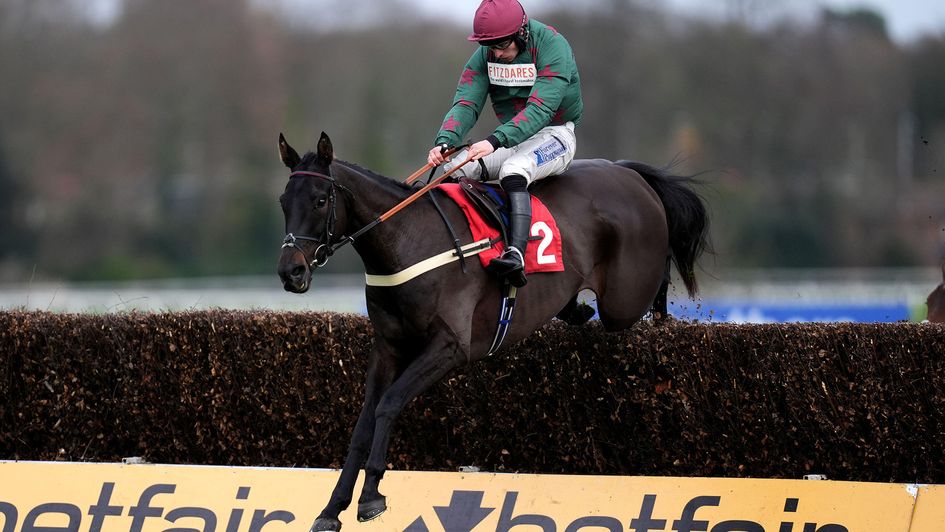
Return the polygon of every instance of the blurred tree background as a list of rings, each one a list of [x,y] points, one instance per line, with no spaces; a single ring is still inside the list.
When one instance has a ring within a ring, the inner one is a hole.
[[[275,145],[280,131],[299,149],[310,149],[322,129],[332,137],[338,156],[399,179],[422,164],[451,98],[461,67],[471,52],[467,28],[406,16],[403,2],[371,2],[374,23],[336,27],[315,23],[329,13],[337,20],[359,3],[324,1],[320,8],[295,13],[266,0],[124,0],[118,17],[106,24],[89,19],[81,0],[1,0],[0,21],[0,279],[116,279],[272,273],[284,229],[276,200],[286,180]],[[748,15],[714,19],[672,16],[642,0],[598,0],[574,10],[563,8],[531,13],[561,30],[572,43],[582,75],[586,112],[579,131],[579,157],[632,158],[660,166],[675,160],[680,173],[705,172],[717,256],[710,267],[852,267],[923,266],[938,263],[945,216],[945,31],[902,46],[890,38],[882,15],[867,9],[822,12],[814,21],[772,20],[756,25]],[[359,270],[355,255],[333,263],[335,270]],[[474,132],[485,136],[496,121],[489,111]],[[747,13],[753,2],[740,2]]]

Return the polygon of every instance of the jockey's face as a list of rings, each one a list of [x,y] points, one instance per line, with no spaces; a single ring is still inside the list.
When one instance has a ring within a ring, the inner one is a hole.
[[[509,63],[515,59],[520,51],[516,42],[513,38],[503,49],[498,46],[491,46],[490,50],[496,61],[504,63]]]

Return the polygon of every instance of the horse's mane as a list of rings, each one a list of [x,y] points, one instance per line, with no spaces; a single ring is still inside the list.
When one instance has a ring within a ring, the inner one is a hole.
[[[383,183],[388,183],[408,192],[414,188],[392,178],[383,175],[354,163],[338,159],[334,159],[333,163],[337,164]],[[316,156],[315,152],[308,152],[302,158],[302,166],[306,167],[313,163]]]

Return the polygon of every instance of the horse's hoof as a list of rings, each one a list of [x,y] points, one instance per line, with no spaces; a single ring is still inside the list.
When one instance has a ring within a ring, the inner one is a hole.
[[[359,522],[364,522],[372,520],[381,515],[387,508],[386,503],[386,499],[383,495],[379,498],[369,502],[359,503],[357,517]]]
[[[670,325],[677,321],[675,317],[668,313],[654,312],[653,315],[653,321],[658,325]]]
[[[566,319],[566,323],[572,326],[579,326],[583,325],[591,319],[595,315],[595,310],[589,305],[581,301],[572,311]]]
[[[331,518],[322,517],[318,517],[313,524],[309,532],[339,532],[342,526],[340,520]]]

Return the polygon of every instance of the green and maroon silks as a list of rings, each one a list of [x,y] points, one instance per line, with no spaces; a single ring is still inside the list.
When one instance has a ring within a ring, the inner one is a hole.
[[[512,147],[527,139],[546,126],[580,122],[583,109],[579,74],[570,45],[565,38],[552,27],[532,19],[528,24],[530,34],[528,49],[524,50],[509,64],[490,61],[489,47],[481,46],[472,54],[461,75],[451,108],[446,114],[434,144],[459,145],[476,122],[489,96],[500,125],[493,133],[503,147]]]

